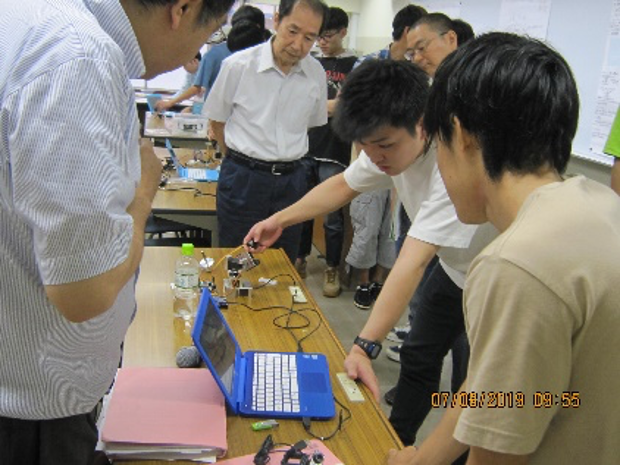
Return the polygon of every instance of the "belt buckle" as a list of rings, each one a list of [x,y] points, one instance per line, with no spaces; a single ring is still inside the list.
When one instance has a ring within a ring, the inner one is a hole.
[[[272,175],[279,176],[281,176],[283,173],[279,171],[278,172],[278,167],[282,165],[274,163],[271,167],[271,171]]]

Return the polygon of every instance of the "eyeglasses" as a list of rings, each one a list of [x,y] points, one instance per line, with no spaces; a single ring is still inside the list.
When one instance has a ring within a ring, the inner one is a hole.
[[[404,57],[406,60],[411,61],[417,54],[422,55],[426,50],[431,43],[436,39],[447,34],[447,31],[438,34],[438,35],[433,37],[429,39],[426,39],[418,43],[418,45],[412,49],[406,50]]]
[[[331,32],[327,32],[321,35],[317,38],[317,42],[320,41],[328,41],[330,40],[337,35],[340,31],[335,31]]]

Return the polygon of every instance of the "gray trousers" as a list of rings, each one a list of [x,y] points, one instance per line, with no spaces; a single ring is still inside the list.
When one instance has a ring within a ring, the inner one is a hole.
[[[391,233],[392,223],[390,190],[365,192],[358,196],[351,202],[350,213],[353,230],[353,237],[350,249],[346,258],[348,264],[358,269],[369,269],[377,265],[390,269],[395,261],[395,241]]]

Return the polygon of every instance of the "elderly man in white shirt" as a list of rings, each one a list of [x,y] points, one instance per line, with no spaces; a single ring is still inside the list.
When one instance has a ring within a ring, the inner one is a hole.
[[[282,0],[275,18],[276,34],[271,41],[235,54],[224,61],[219,75],[205,104],[204,112],[211,121],[217,142],[226,157],[222,165],[218,187],[217,208],[219,242],[222,247],[238,247],[252,225],[300,199],[306,193],[306,179],[299,160],[308,152],[308,128],[327,124],[327,93],[324,71],[319,62],[308,54],[321,31],[327,7],[321,0]],[[286,231],[275,246],[284,248],[290,259],[295,260],[300,241],[301,225]]]

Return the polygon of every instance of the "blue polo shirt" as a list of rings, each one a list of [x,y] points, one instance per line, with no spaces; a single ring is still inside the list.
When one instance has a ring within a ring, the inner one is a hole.
[[[193,85],[199,86],[205,89],[204,99],[206,99],[219,73],[221,65],[224,59],[231,55],[231,52],[228,48],[226,42],[212,47],[203,57]]]

